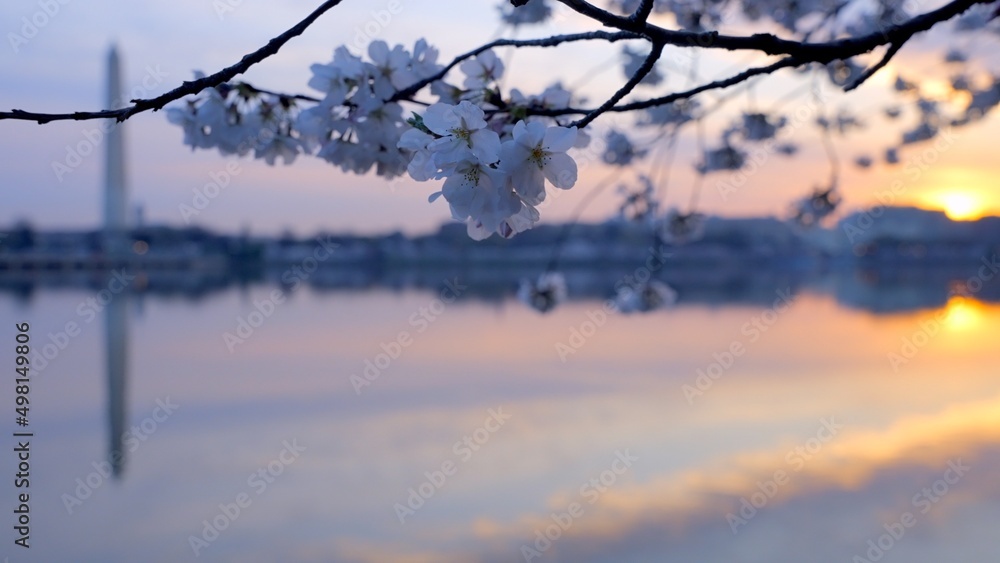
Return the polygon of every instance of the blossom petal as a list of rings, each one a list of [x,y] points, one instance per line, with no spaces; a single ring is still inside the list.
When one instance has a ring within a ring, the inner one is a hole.
[[[481,129],[472,133],[470,138],[472,145],[471,149],[473,154],[484,164],[491,164],[496,162],[500,159],[501,143],[498,134],[491,130]]]
[[[553,153],[548,156],[548,161],[544,167],[543,170],[545,176],[553,186],[562,189],[568,189],[573,187],[576,183],[578,172],[577,165],[574,159],[565,153]]]
[[[456,106],[454,106],[454,112],[459,119],[464,123],[465,127],[470,130],[475,130],[484,128],[487,124],[484,118],[484,111],[478,106],[467,101],[463,100]]]
[[[469,220],[467,223],[467,233],[470,238],[477,241],[484,240],[492,235],[493,231],[486,229],[483,224],[477,221]]]
[[[517,123],[512,133],[515,141],[519,144],[531,150],[538,146],[543,140],[545,136],[545,125],[540,122],[535,122],[527,123],[522,120]]]
[[[577,128],[549,127],[545,132],[542,144],[546,151],[557,152],[565,152],[574,146],[576,140],[577,132]]]
[[[381,40],[375,40],[370,43],[368,49],[369,57],[378,64],[382,64],[388,62],[389,54],[389,49],[387,43]]]
[[[423,116],[423,122],[428,129],[440,135],[449,135],[451,130],[461,125],[461,119],[455,111],[455,106],[448,104],[440,103],[436,103],[427,108]]]
[[[524,199],[524,201],[532,205],[537,205],[545,198],[544,181],[544,177],[540,170],[533,166],[524,166],[515,170],[510,176],[514,191]]]
[[[426,150],[428,143],[432,141],[433,137],[416,128],[412,128],[402,133],[396,147],[414,151]]]

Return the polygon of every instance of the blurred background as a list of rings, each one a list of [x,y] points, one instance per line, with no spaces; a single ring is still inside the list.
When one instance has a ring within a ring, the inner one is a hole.
[[[883,114],[897,73],[923,74],[926,88],[947,90],[947,71],[935,74],[946,38],[931,34],[909,45],[862,89],[833,97],[827,110],[849,109],[868,125],[856,135],[837,139],[844,202],[826,224],[807,229],[788,221],[790,203],[826,181],[828,161],[814,127],[793,128],[787,139],[801,146],[794,158],[769,157],[733,194],[716,189],[729,173],[705,180],[698,210],[706,215],[694,241],[666,243],[639,220],[622,192],[604,189],[586,206],[580,202],[610,174],[610,165],[591,163],[575,188],[544,205],[543,224],[511,240],[471,241],[442,202],[426,203],[435,185],[349,175],[306,155],[287,167],[189,149],[162,113],[139,114],[113,133],[94,137],[100,122],[0,123],[6,189],[0,211],[0,357],[12,368],[18,323],[30,323],[31,549],[17,546],[11,511],[4,555],[12,561],[708,561],[769,562],[993,560],[1000,504],[997,484],[1000,402],[995,333],[1000,329],[1000,225],[991,150],[998,126],[989,119],[955,130],[943,142],[903,147],[895,166],[881,156],[901,133]],[[1,50],[0,106],[39,111],[91,110],[106,106],[110,46],[117,45],[121,87],[127,96],[154,97],[201,71],[226,67],[307,15],[315,2],[61,3],[29,39],[22,29],[43,4],[18,0],[0,6],[2,29],[26,38]],[[375,20],[379,38],[408,45],[425,36],[449,59],[501,33],[525,38],[594,27],[559,7],[547,25],[513,30],[499,26],[494,2],[402,2],[400,13],[382,25],[383,3],[344,3],[244,77],[259,87],[306,94],[310,68]],[[624,81],[620,48],[595,45],[512,53],[505,85],[536,93],[557,80],[594,102]],[[762,82],[706,127],[717,133],[748,107],[810,108],[801,78],[789,73]],[[693,133],[684,132],[661,208],[685,206],[696,180]],[[703,77],[725,76],[754,58],[714,53],[703,55]],[[189,221],[181,209],[223,175],[229,184]],[[552,270],[562,275],[555,308],[533,280]],[[687,70],[666,59],[664,89],[684,88]],[[630,128],[628,117],[604,116],[595,131]],[[129,228],[125,236],[108,236],[107,208]],[[3,490],[13,511],[18,491],[11,479]],[[9,476],[18,470],[13,452],[1,462]],[[9,433],[2,446],[10,453],[18,442]]]

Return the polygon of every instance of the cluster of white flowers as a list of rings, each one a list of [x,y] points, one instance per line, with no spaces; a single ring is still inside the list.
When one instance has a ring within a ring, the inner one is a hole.
[[[850,36],[860,36],[878,32],[883,34],[887,28],[902,23],[912,16],[906,5],[917,5],[916,3],[905,0],[879,0],[879,2],[855,7],[854,17],[845,20],[843,30]]]
[[[874,163],[873,159],[867,155],[860,155],[854,158],[854,162],[857,167],[864,169],[870,168]]]
[[[638,120],[636,125],[645,126],[658,126],[669,125],[680,126],[696,118],[695,113],[699,109],[699,105],[697,101],[692,99],[684,99],[670,103],[651,107],[645,110]]]
[[[551,8],[548,4],[548,0],[528,0],[523,6],[515,7],[507,0],[502,0],[498,7],[501,19],[504,23],[515,26],[533,24],[540,24],[546,22],[552,14]]]
[[[603,162],[616,166],[630,166],[636,159],[640,159],[646,156],[648,149],[637,148],[630,138],[625,134],[613,129],[608,131],[605,137],[605,149],[601,156]]]
[[[834,184],[826,188],[815,188],[811,194],[793,203],[793,221],[803,227],[814,227],[833,213],[841,202],[841,197]]]
[[[649,55],[648,53],[642,53],[638,51],[634,51],[627,46],[623,50],[624,63],[623,72],[626,79],[630,78],[637,73],[642,66]],[[655,64],[652,68],[641,81],[639,85],[652,86],[660,85],[663,81],[664,77]]]
[[[575,185],[578,172],[576,162],[567,152],[587,137],[578,134],[577,129],[558,126],[548,118],[534,117],[515,120],[512,116],[532,108],[565,107],[569,102],[570,94],[558,85],[547,88],[540,96],[527,96],[515,89],[507,102],[502,101],[497,86],[505,67],[492,51],[488,50],[462,63],[459,68],[466,75],[458,102],[444,96],[411,121],[412,127],[402,134],[396,146],[409,155],[408,173],[417,181],[444,180],[441,190],[429,196],[431,201],[442,195],[449,204],[453,218],[465,222],[470,236],[479,241],[495,233],[507,238],[532,227],[540,219],[537,207],[546,197],[546,181],[555,188],[568,189]],[[499,112],[496,103],[507,105],[509,111]]]
[[[217,148],[222,154],[243,156],[253,151],[256,157],[273,164],[279,156],[286,165],[292,163],[301,149],[300,141],[292,136],[293,122],[293,105],[288,98],[265,96],[245,84],[230,85],[225,84],[218,87],[207,89],[205,97],[197,102],[188,102],[180,108],[169,108],[166,113],[169,121],[182,127],[184,132],[184,143],[194,148]],[[196,73],[196,79],[204,75]]]
[[[760,18],[769,18],[791,32],[801,31],[802,24],[808,18],[818,15],[835,13],[841,3],[836,0],[744,0],[741,5],[744,13],[752,22]]]
[[[772,117],[766,114],[754,112],[755,113],[744,113],[742,117],[742,126],[739,131],[747,141],[761,141],[774,138],[779,130],[786,125],[787,120],[784,116]]]
[[[958,124],[981,119],[991,110],[1000,104],[1000,77],[993,77],[992,83],[982,90],[974,90],[970,91],[971,97],[968,104],[964,110],[965,114],[958,122]]]
[[[699,173],[704,174],[715,171],[732,170],[740,170],[746,161],[747,153],[729,143],[729,139],[724,137],[722,146],[713,149],[709,149],[704,152],[702,161],[695,166],[696,169]]]
[[[225,85],[208,90],[197,99],[169,111],[169,120],[184,127],[185,143],[195,148],[217,148],[224,154],[244,155],[252,151],[272,165],[278,156],[289,164],[300,151],[315,155],[349,172],[363,174],[373,169],[388,179],[406,172],[417,181],[444,180],[440,191],[431,195],[431,201],[442,195],[449,203],[453,217],[467,224],[470,237],[480,240],[496,233],[507,238],[532,227],[540,217],[536,207],[546,198],[546,183],[562,190],[575,186],[578,166],[566,151],[590,139],[573,128],[558,126],[553,119],[530,115],[532,109],[567,107],[571,94],[557,84],[535,96],[513,90],[505,101],[497,87],[505,66],[491,49],[463,61],[458,68],[464,75],[461,88],[436,80],[428,86],[439,102],[429,105],[422,114],[406,119],[396,95],[401,91],[438,77],[443,67],[437,63],[438,51],[420,39],[411,52],[401,45],[390,48],[383,40],[370,43],[367,61],[340,46],[329,63],[313,65],[309,86],[323,95],[311,108],[298,110],[295,97],[264,93],[245,85]]]
[[[995,8],[989,5],[980,4],[973,6],[967,10],[957,19],[955,27],[957,31],[973,31],[986,28],[992,22],[996,20]]]
[[[627,285],[619,288],[614,300],[617,310],[623,313],[648,312],[673,305],[677,300],[677,292],[668,285],[658,280],[650,279],[633,287]]]
[[[397,92],[439,72],[441,68],[437,63],[438,52],[422,39],[417,41],[411,54],[400,44],[390,49],[384,41],[373,41],[368,48],[369,61],[365,61],[341,47],[336,50],[331,63],[311,65],[313,76],[309,83],[310,87],[323,93],[324,97],[318,104],[299,113],[296,125],[304,144],[309,151],[346,171],[362,174],[375,167],[378,174],[389,178],[402,174],[409,162],[406,153],[397,146],[406,127],[401,105],[392,99]]]
[[[518,292],[518,298],[523,302],[541,313],[546,313],[550,311],[567,298],[567,284],[564,276],[557,272],[545,272],[535,280],[522,280]]]
[[[663,242],[674,245],[682,245],[700,238],[704,235],[706,217],[702,214],[694,212],[682,212],[672,207],[667,213],[660,226],[659,234]]]
[[[169,120],[183,128],[184,142],[194,148],[215,149],[226,155],[252,155],[269,163],[292,163],[300,153],[317,156],[350,173],[374,172],[389,179],[407,173],[413,180],[440,182],[430,201],[444,197],[454,218],[466,224],[470,237],[480,240],[495,233],[507,238],[532,227],[539,219],[538,207],[546,198],[547,188],[568,189],[576,185],[578,170],[570,149],[587,146],[590,135],[546,116],[571,106],[571,93],[557,83],[536,94],[500,88],[506,66],[493,50],[483,48],[453,67],[463,75],[451,84],[435,48],[420,38],[411,49],[377,40],[370,43],[363,57],[339,46],[329,63],[312,65],[309,86],[321,94],[316,97],[270,93],[239,82],[206,89],[197,98],[166,110]],[[715,29],[725,18],[724,10],[741,9],[751,20],[765,16],[802,35],[802,21],[809,20],[812,34],[857,35],[885,29],[910,17],[905,0],[880,0],[873,9],[844,10],[840,0],[766,0],[762,2],[715,0],[654,0],[652,14],[672,14],[679,28],[691,30]],[[964,65],[949,76],[955,99],[967,101],[957,114],[947,112],[956,102],[922,93],[920,84],[897,76],[892,88],[915,107],[919,120],[903,132],[897,147],[886,149],[885,162],[898,164],[902,146],[930,140],[948,127],[978,121],[1000,104],[1000,77],[991,74],[987,80],[970,72],[966,52],[950,46],[942,57],[947,65]],[[741,169],[747,163],[749,144],[776,139],[790,121],[779,114],[748,111],[722,132],[720,141],[703,150],[695,167],[700,174]],[[671,133],[671,143],[682,126],[710,114],[691,98],[638,111],[635,124]],[[504,1],[499,6],[502,21],[513,26],[544,23],[552,17],[552,0]],[[605,146],[595,153],[604,163],[616,166],[634,165],[649,153],[649,147],[637,148],[626,134],[614,129],[607,134]],[[626,194],[620,214],[628,220],[659,221],[656,195],[648,178],[642,178],[643,188]],[[817,223],[833,211],[839,199],[833,187],[819,190],[796,204],[793,213],[800,224]],[[697,236],[702,219],[692,211],[687,214],[676,213],[666,219],[665,236],[676,243]],[[820,67],[835,85],[853,84],[871,64],[837,59]],[[821,116],[815,121],[825,134],[846,133],[866,123],[843,110],[831,117]],[[958,30],[996,29],[989,6],[971,9],[954,24]],[[625,75],[632,77],[648,57],[645,52],[624,47]],[[639,0],[606,0],[612,9],[628,16],[644,4]],[[655,66],[641,84],[661,87],[665,78]],[[785,141],[774,147],[781,154],[794,154],[797,145]],[[870,169],[875,160],[867,156],[855,158],[856,166]],[[887,118],[897,119],[903,110],[896,106],[885,108]],[[424,107],[410,117],[403,104]]]
[[[638,179],[640,184],[640,188],[633,190],[623,184],[618,186],[618,193],[622,195],[622,200],[618,212],[619,218],[625,221],[640,222],[652,222],[656,220],[660,202],[656,198],[656,189],[650,177],[641,174]]]
[[[648,226],[661,243],[677,246],[689,243],[701,238],[704,234],[706,216],[694,211],[684,212],[672,207],[664,214],[659,214],[660,204],[653,181],[647,175],[639,175],[638,179],[640,186],[634,190],[625,185],[619,185],[618,192],[622,198],[618,213],[619,220],[643,224]]]
[[[466,222],[470,237],[480,241],[496,232],[506,238],[532,227],[539,217],[536,207],[546,198],[545,181],[557,188],[568,189],[575,185],[577,178],[577,164],[567,153],[576,143],[577,129],[548,125],[543,122],[519,120],[508,132],[504,122],[488,123],[483,107],[464,100],[455,105],[440,102],[429,106],[414,128],[403,134],[398,146],[415,153],[408,171],[415,180],[444,179],[442,190],[431,195],[431,201],[442,195],[449,202],[453,218]]]

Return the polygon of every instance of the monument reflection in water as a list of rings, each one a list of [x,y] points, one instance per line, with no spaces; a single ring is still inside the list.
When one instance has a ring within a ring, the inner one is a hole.
[[[126,293],[118,296],[109,303],[104,311],[105,331],[105,361],[107,373],[108,405],[108,460],[112,463],[114,477],[121,477],[126,461],[125,436],[128,418],[127,407],[128,357],[128,310],[130,298]]]

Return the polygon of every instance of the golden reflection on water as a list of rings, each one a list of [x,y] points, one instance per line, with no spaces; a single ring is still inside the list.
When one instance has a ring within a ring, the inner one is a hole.
[[[830,296],[803,292],[762,331],[754,323],[766,310],[757,305],[687,304],[645,315],[611,315],[562,361],[556,349],[587,321],[600,302],[570,302],[544,317],[512,301],[500,304],[471,300],[453,304],[422,332],[408,320],[433,297],[420,292],[297,293],[233,355],[219,340],[241,307],[267,293],[228,294],[190,308],[152,301],[132,324],[131,425],[143,419],[147,406],[168,395],[183,408],[131,458],[124,486],[103,488],[87,519],[50,516],[46,522],[56,535],[100,537],[108,521],[129,538],[158,533],[173,560],[191,555],[182,539],[193,532],[253,470],[273,456],[281,440],[294,437],[309,448],[268,493],[211,547],[221,559],[387,561],[524,561],[521,550],[575,501],[585,510],[536,561],[707,561],[784,563],[850,561],[904,512],[914,512],[918,522],[892,550],[892,561],[976,560],[993,545],[990,534],[1000,519],[1000,380],[996,335],[1000,330],[1000,307],[969,297],[951,297],[944,308],[884,314],[844,307]],[[78,372],[56,366],[45,372],[44,401],[69,413],[102,413],[101,361],[88,345],[69,349]],[[100,417],[88,414],[87,421],[48,438],[62,460],[42,459],[53,484],[69,488],[105,450]],[[446,461],[454,461],[460,469],[402,525],[392,508]],[[358,394],[350,381],[403,330],[413,342]],[[467,462],[455,453],[454,443],[478,429],[490,408],[512,415]],[[972,468],[924,513],[913,499],[959,461]],[[610,470],[618,453],[627,451],[638,458],[594,499],[582,487]],[[134,533],[134,490],[148,491],[142,506],[156,507],[160,532]],[[715,362],[728,365],[690,400],[683,391]],[[52,304],[51,327],[39,320],[38,333],[56,329],[75,298]],[[113,559],[127,559],[147,546],[115,543]],[[746,350],[731,361],[721,357],[735,342]],[[749,519],[739,512],[750,499],[756,501]],[[290,524],[289,514],[310,515]]]

